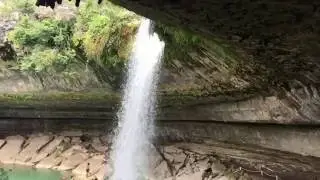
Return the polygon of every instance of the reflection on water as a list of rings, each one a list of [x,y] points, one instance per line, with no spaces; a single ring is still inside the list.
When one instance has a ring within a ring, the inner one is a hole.
[[[62,176],[60,172],[49,170],[45,170],[17,167],[3,167],[5,168],[0,168],[0,180],[61,180],[62,178]]]

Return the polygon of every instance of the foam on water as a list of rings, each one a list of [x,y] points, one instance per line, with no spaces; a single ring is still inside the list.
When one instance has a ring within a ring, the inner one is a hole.
[[[153,130],[153,122],[155,114],[154,112],[156,87],[158,79],[158,73],[164,48],[164,42],[161,41],[156,33],[152,32],[152,24],[150,20],[146,19],[142,21],[137,34],[135,43],[130,61],[121,109],[118,114],[119,122],[117,135],[114,142],[113,159],[114,172],[112,178],[114,180],[141,180],[148,170],[148,165],[146,157],[146,154],[148,150],[148,141],[152,134]]]

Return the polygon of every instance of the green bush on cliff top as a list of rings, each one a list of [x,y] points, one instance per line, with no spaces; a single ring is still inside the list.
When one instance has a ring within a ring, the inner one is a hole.
[[[104,5],[99,6],[91,0],[89,0],[78,9],[78,14],[73,20],[57,20],[53,17],[44,19],[35,19],[32,15],[21,18],[14,30],[9,33],[9,38],[18,52],[18,60],[20,69],[29,72],[39,74],[68,72],[72,73],[74,64],[82,64],[86,67],[91,67],[98,77],[100,81],[108,83],[113,86],[118,86],[121,80],[120,76],[122,73],[131,50],[131,46],[135,32],[139,23],[139,17],[133,13],[111,4],[107,0]]]
[[[75,61],[75,52],[70,43],[70,41],[72,34],[72,23],[68,22],[64,22],[52,19],[47,19],[40,21],[31,18],[27,16],[20,21],[13,31],[9,33],[9,40],[12,41],[15,47],[19,53],[19,61],[21,70],[36,72],[50,71],[51,72],[61,72],[65,70],[68,65]]]
[[[9,33],[9,40],[13,43],[18,55],[18,66],[21,71],[25,71],[36,75],[37,76],[61,74],[67,75],[79,73],[79,69],[91,69],[99,81],[103,83],[107,83],[113,87],[118,88],[122,82],[121,78],[131,51],[134,38],[137,28],[140,22],[140,17],[135,14],[120,7],[114,5],[108,1],[103,1],[103,4],[99,5],[95,1],[89,0],[83,3],[77,11],[77,16],[70,20],[58,20],[53,17],[42,19],[36,19],[33,13],[36,7],[27,0],[4,0],[4,4],[8,4],[12,11],[21,11],[24,16],[18,23],[14,30]],[[195,51],[202,42],[201,38],[191,33],[185,31],[178,28],[157,24],[155,30],[166,43],[164,58],[165,62],[175,59],[184,60],[190,60],[189,52]],[[12,6],[16,1],[18,5]]]

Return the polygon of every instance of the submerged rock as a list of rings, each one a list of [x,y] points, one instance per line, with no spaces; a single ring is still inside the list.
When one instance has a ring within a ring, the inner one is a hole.
[[[96,155],[85,161],[80,164],[79,166],[72,170],[72,173],[78,175],[76,176],[90,177],[96,174],[100,169],[105,167],[104,162],[104,155]]]
[[[42,160],[37,164],[36,165],[35,167],[38,168],[50,169],[53,168],[61,163],[63,159],[63,157],[60,157],[55,154],[51,154],[51,155],[47,157]]]
[[[55,138],[48,144],[38,153],[34,155],[30,161],[30,162],[34,163],[38,162],[51,154],[56,150],[57,150],[59,145],[62,143],[63,139],[63,137],[59,136]]]
[[[24,148],[22,150],[15,159],[17,164],[24,164],[31,160],[32,160],[33,157],[37,156],[38,152],[51,140],[52,140],[52,137],[44,135],[41,136],[33,137],[32,137],[28,140],[29,142],[29,144]]]
[[[199,144],[190,142],[180,143],[173,143],[165,145],[150,146],[147,159],[149,160],[150,174],[146,175],[150,180],[231,180],[235,179],[242,180],[258,179],[265,180],[261,173],[267,173],[274,177],[292,177],[296,172],[310,173],[316,177],[316,172],[320,171],[318,158],[285,153],[273,150],[261,148],[252,148],[247,146],[227,144],[220,142],[214,142],[205,141]],[[6,143],[0,150],[0,155],[1,162],[6,163],[21,164],[21,161],[30,166],[34,165],[37,168],[57,169],[66,172],[72,173],[72,179],[85,180],[92,180],[94,179],[103,180],[103,178],[112,176],[113,170],[111,162],[111,156],[107,157],[103,152],[93,149],[88,150],[83,147],[82,143],[70,145],[70,141],[64,141],[65,137],[60,136],[54,137],[51,135],[44,135],[40,136],[31,136],[23,146],[25,138],[21,136],[12,136],[0,141]],[[101,141],[97,139],[91,142],[97,143]],[[254,174],[250,174],[250,172],[258,172]],[[14,160],[16,159],[20,160],[20,162]],[[94,137],[89,138],[94,140]]]
[[[6,138],[6,144],[0,150],[0,162],[6,164],[13,164],[15,163],[15,159],[18,154],[21,150],[22,147],[25,140],[25,138],[21,136],[10,136]]]
[[[89,155],[87,153],[79,152],[77,153],[76,153],[70,156],[63,160],[61,164],[56,168],[59,170],[65,171],[67,170],[71,170],[75,168],[77,166],[83,162],[87,159],[88,159]]]

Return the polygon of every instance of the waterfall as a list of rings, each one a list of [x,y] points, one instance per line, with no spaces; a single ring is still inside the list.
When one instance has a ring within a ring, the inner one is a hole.
[[[145,19],[142,22],[139,28],[130,61],[121,109],[118,114],[119,123],[118,124],[118,131],[115,139],[113,151],[113,160],[114,172],[112,178],[114,180],[142,180],[148,169],[148,161],[146,158],[149,144],[148,143],[153,130],[153,123],[155,114],[154,110],[156,94],[156,89],[158,78],[158,73],[164,48],[164,42],[161,42],[157,34],[153,32],[151,20]]]

